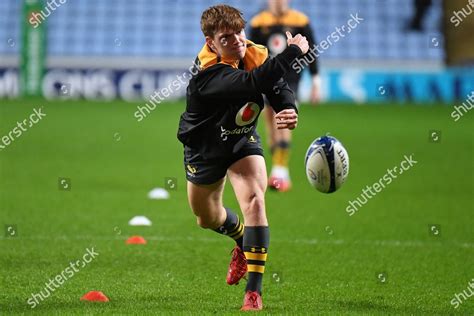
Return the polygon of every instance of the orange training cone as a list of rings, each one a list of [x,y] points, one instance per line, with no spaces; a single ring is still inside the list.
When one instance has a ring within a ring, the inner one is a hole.
[[[141,236],[132,236],[126,240],[126,244],[145,244],[148,242]]]
[[[108,298],[103,292],[99,291],[90,291],[83,296],[82,296],[80,300],[93,301],[104,302],[108,302],[109,300]]]

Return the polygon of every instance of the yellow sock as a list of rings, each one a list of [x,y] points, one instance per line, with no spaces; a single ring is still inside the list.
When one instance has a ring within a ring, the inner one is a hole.
[[[277,144],[273,152],[272,159],[273,166],[289,167],[288,166],[289,162],[290,150],[289,142],[283,141]]]

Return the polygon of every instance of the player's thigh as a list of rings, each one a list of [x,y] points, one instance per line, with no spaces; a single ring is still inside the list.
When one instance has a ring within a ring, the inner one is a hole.
[[[264,197],[267,186],[267,175],[264,157],[260,155],[249,155],[237,161],[228,168],[227,175],[232,185],[240,206],[243,212],[253,212],[258,211],[265,212]]]
[[[210,216],[215,215],[220,213],[223,205],[222,201],[222,197],[225,184],[225,178],[223,178],[212,184],[206,185],[200,184],[196,184],[188,181],[187,185],[188,197],[188,201],[193,211],[196,216]]]

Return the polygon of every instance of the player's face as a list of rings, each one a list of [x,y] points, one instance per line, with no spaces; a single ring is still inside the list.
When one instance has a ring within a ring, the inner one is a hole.
[[[227,59],[237,60],[241,59],[245,56],[246,48],[246,35],[243,29],[239,32],[231,31],[227,30],[221,31],[216,33],[212,39],[208,37],[206,40],[209,46],[217,53],[221,56]]]

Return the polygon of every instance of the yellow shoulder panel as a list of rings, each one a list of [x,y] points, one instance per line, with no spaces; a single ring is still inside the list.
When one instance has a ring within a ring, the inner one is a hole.
[[[248,40],[247,41],[247,50],[244,59],[244,63],[245,69],[246,71],[250,71],[264,63],[268,57],[268,50],[265,46],[256,44]]]

